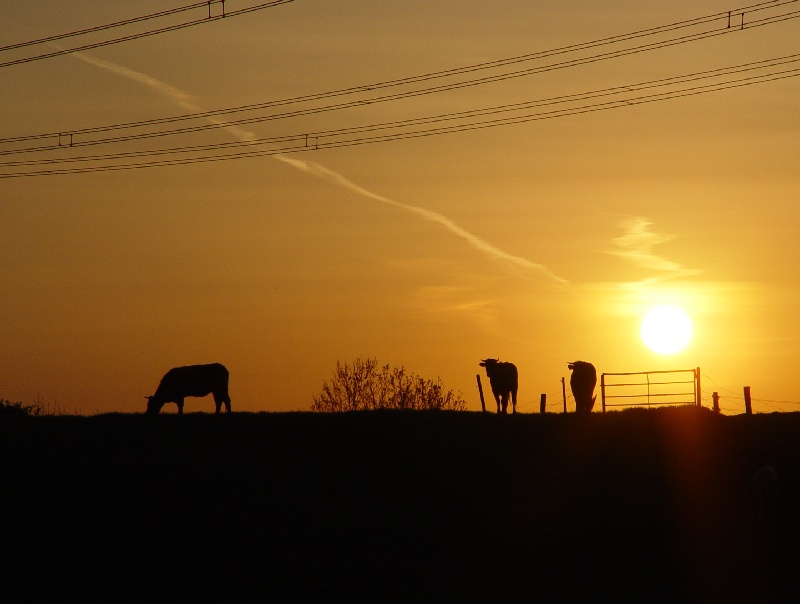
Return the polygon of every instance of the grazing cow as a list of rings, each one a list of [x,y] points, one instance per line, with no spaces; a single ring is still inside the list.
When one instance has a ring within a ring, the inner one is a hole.
[[[489,378],[492,391],[497,404],[497,413],[500,414],[502,405],[502,413],[507,413],[507,407],[510,397],[512,404],[512,413],[515,414],[516,408],[518,385],[518,372],[516,367],[513,363],[505,362],[499,362],[499,359],[485,359],[480,362],[480,366],[485,367],[486,373]]]
[[[580,414],[586,413],[587,414],[592,411],[596,398],[593,394],[597,381],[597,375],[595,367],[590,363],[582,361],[576,361],[568,364],[568,368],[572,371],[570,382],[571,389],[576,403],[576,412]]]
[[[216,411],[218,415],[224,402],[227,413],[231,412],[231,402],[228,391],[228,385],[229,375],[228,370],[220,363],[186,366],[171,369],[164,375],[154,395],[147,397],[147,414],[158,414],[165,403],[174,402],[178,405],[178,414],[183,414],[184,400],[185,396],[201,397],[212,393],[216,406]]]
[[[758,522],[761,526],[769,526],[774,524],[778,515],[780,494],[780,482],[776,470],[770,465],[765,465],[756,471],[753,477],[753,489],[755,501],[756,514]]]

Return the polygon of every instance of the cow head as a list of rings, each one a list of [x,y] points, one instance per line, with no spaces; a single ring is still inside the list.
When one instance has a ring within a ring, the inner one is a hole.
[[[490,369],[496,366],[499,361],[499,359],[488,358],[483,360],[478,365],[487,369],[487,374],[489,373]]]
[[[147,396],[147,405],[146,414],[158,414],[163,406],[165,402],[157,400],[155,396]]]

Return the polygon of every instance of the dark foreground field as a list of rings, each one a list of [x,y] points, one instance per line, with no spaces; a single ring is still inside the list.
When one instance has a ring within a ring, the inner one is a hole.
[[[0,422],[0,545],[3,601],[74,600],[80,595],[102,595],[119,600],[182,601],[199,596],[235,601],[243,596],[264,601],[445,601],[572,600],[579,596],[588,601],[799,601],[800,414],[721,417],[691,408],[575,417],[558,415],[502,417],[472,413],[418,412],[374,412],[347,414],[264,414],[18,418]],[[751,489],[752,473],[767,461],[774,465],[783,480],[783,501],[774,525],[763,527],[756,522]]]

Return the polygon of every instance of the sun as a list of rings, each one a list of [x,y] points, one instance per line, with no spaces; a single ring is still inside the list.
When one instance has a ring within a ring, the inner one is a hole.
[[[681,309],[674,306],[665,305],[655,307],[649,310],[642,321],[640,329],[641,338],[647,347],[654,352],[665,355],[674,354],[684,349],[690,341],[692,336],[692,324],[688,315]]]

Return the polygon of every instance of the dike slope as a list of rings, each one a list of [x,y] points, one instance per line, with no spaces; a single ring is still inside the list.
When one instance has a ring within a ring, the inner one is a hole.
[[[0,423],[1,514],[5,585],[15,601],[95,595],[127,599],[183,600],[190,596],[261,599],[407,601],[420,598],[474,601],[608,599],[679,601],[797,599],[800,552],[800,414],[719,417],[703,409],[681,408],[591,415],[516,415],[440,412],[301,413],[161,416],[127,415],[21,418]],[[767,462],[777,468],[782,487],[779,516],[767,527],[757,523],[752,494],[752,475]]]

